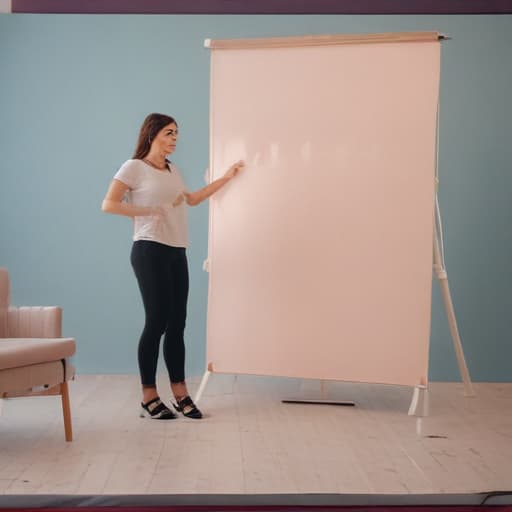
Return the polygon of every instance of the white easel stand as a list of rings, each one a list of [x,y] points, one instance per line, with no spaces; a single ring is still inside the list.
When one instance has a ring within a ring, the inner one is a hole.
[[[197,404],[199,401],[206,386],[208,380],[211,373],[211,371],[207,370],[206,371],[203,376],[199,387],[197,391],[195,396],[194,401]]]
[[[428,390],[426,385],[419,385],[415,386],[412,399],[408,413],[409,415],[420,416],[428,416],[429,411],[428,394]]]
[[[439,243],[439,234],[436,226],[436,231],[434,239],[434,271],[438,279],[442,294],[451,335],[455,350],[460,372],[464,383],[464,395],[468,397],[473,397],[475,395],[463,351],[450,292],[447,273],[443,265],[441,255]],[[436,208],[438,211],[438,205],[436,200]]]
[[[450,292],[447,274],[443,261],[441,250],[441,241],[442,229],[440,223],[440,211],[436,194],[435,208],[436,220],[434,224],[434,239],[433,268],[440,286],[445,308],[450,331],[458,363],[464,386],[464,396],[469,397],[474,397],[475,395],[463,351]],[[426,385],[419,385],[414,388],[413,395],[408,414],[416,416],[428,416],[428,390]]]

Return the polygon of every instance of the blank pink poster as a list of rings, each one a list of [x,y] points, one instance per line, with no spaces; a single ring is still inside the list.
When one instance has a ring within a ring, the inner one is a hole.
[[[288,48],[216,49],[211,50],[211,147],[210,180],[220,177],[234,160],[245,159],[247,168],[211,199],[209,234],[209,288],[207,334],[207,361],[215,372],[411,385],[427,382],[431,301],[436,119],[440,72],[440,42],[400,42]]]

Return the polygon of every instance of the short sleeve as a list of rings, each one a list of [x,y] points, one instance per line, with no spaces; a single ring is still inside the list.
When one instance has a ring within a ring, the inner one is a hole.
[[[133,160],[127,160],[119,169],[114,176],[114,179],[121,181],[127,185],[130,189],[134,190],[138,186],[140,179],[140,167],[137,163],[137,161],[132,159]]]

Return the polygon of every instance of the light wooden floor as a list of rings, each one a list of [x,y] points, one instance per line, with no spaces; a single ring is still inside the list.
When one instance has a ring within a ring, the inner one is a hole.
[[[512,384],[475,384],[476,398],[464,398],[460,383],[430,383],[430,416],[420,420],[407,415],[412,393],[410,388],[361,384],[326,383],[327,398],[355,400],[356,407],[283,404],[279,400],[295,396],[306,398],[320,397],[319,382],[261,377],[212,375],[200,404],[208,418],[201,420],[154,421],[138,417],[139,394],[137,376],[80,376],[71,384],[74,442],[65,443],[59,398],[53,397],[6,400],[0,418],[0,494],[158,494],[205,493],[211,494],[338,493],[414,494],[419,493],[469,493],[512,489]],[[199,386],[197,379],[188,381],[192,392]]]

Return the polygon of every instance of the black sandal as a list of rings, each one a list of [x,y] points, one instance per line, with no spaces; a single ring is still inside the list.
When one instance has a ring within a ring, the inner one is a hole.
[[[177,412],[181,412],[184,416],[193,419],[201,419],[203,416],[200,410],[196,406],[190,397],[191,396],[187,396],[182,399],[177,401],[177,405],[171,402]],[[185,412],[185,408],[190,407],[192,408],[189,411]]]
[[[178,417],[159,399],[161,398],[157,397],[144,404],[141,401],[141,408],[140,417],[147,417],[153,419],[157,419],[166,420],[175,419]]]

